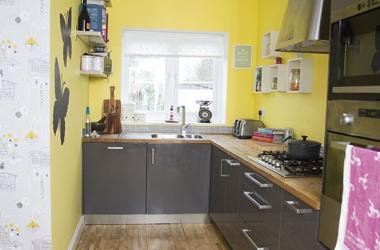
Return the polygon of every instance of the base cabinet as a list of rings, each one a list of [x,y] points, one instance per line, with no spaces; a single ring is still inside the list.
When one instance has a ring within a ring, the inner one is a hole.
[[[146,144],[100,143],[87,143],[83,145],[83,213],[89,215],[100,214],[98,215],[113,214],[144,214],[146,210]]]
[[[321,249],[318,243],[317,236],[318,212],[312,209],[281,188],[254,171],[242,165],[227,155],[222,151],[214,147],[212,151],[211,183],[210,196],[210,216],[213,221],[233,250],[263,249],[261,250],[290,250]]]
[[[148,144],[148,151],[147,178],[147,214],[192,214],[209,213],[209,207],[210,166],[211,147],[209,144]]]
[[[284,191],[283,195],[282,204],[282,217],[281,224],[280,241],[280,245],[281,249],[303,250],[306,249],[321,249],[321,247],[317,241],[318,212],[312,209],[298,199],[292,195],[285,191]]]

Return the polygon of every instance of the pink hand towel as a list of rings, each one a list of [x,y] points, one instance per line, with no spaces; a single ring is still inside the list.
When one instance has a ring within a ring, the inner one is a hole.
[[[343,195],[338,237],[337,243],[335,249],[338,250],[380,250],[380,152],[373,150],[351,146],[347,146],[344,169]]]

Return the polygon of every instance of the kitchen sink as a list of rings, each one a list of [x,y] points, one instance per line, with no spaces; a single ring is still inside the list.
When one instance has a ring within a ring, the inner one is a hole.
[[[159,134],[153,133],[152,135],[151,133],[151,138],[166,139],[202,139],[205,138],[201,135],[193,134],[184,135],[186,136],[179,134]]]

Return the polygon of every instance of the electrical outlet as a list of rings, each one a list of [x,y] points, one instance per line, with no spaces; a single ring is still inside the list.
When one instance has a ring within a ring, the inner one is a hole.
[[[264,108],[260,108],[258,112],[258,114],[260,117],[264,117],[266,114],[266,112]]]

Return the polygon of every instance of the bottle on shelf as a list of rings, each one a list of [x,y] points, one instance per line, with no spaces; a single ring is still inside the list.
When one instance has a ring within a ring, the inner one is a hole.
[[[87,105],[86,110],[86,115],[85,130],[85,137],[90,137],[92,131],[91,130],[91,124],[90,113],[90,109]]]
[[[301,70],[297,68],[291,70],[290,79],[290,91],[299,91],[300,89],[300,76]]]
[[[78,18],[78,30],[81,31],[90,31],[91,29],[90,17],[88,12],[87,5],[87,0],[83,0],[79,17]]]

